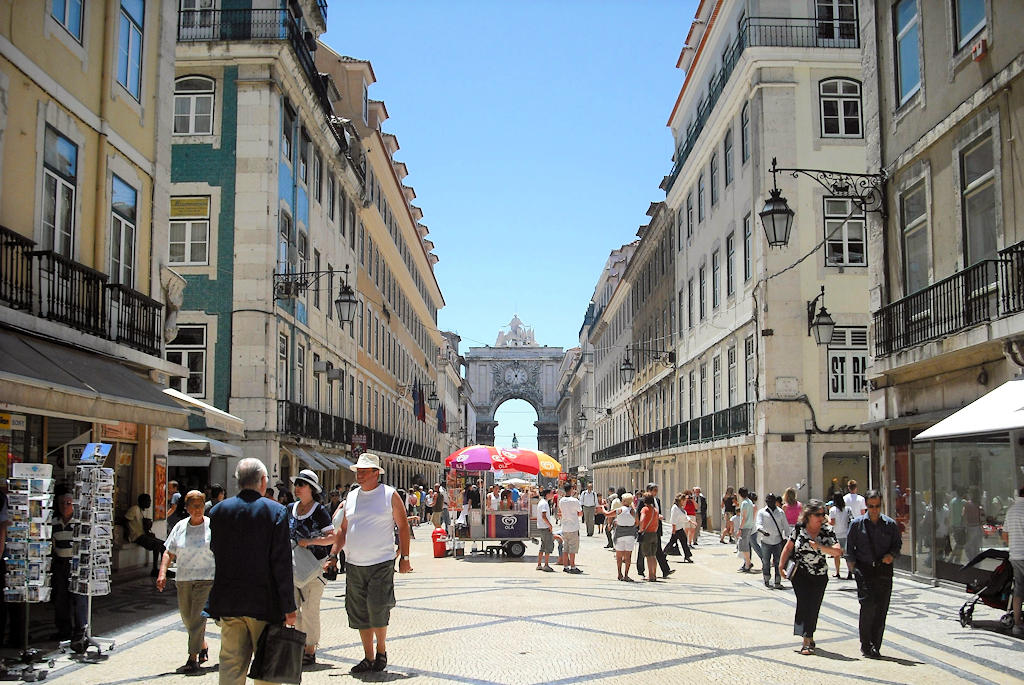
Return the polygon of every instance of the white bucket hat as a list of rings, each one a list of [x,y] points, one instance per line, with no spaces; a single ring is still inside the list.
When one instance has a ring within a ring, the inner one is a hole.
[[[365,468],[375,468],[382,474],[386,471],[381,467],[380,456],[371,453],[365,452],[359,455],[358,462],[349,467],[353,471]]]
[[[312,470],[306,469],[302,469],[297,476],[295,476],[290,479],[293,485],[298,481],[301,481],[311,486],[312,489],[318,494],[322,493],[322,487],[320,486],[318,477]]]

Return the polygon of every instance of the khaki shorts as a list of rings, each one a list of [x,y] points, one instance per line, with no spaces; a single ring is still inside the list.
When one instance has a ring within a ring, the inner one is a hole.
[[[540,545],[539,554],[550,554],[554,549],[554,537],[551,529],[540,529],[539,531],[540,541]]]
[[[564,546],[564,552],[567,554],[575,554],[579,551],[580,543],[580,535],[578,531],[572,532],[567,532],[563,531],[562,535]]]
[[[389,623],[390,611],[396,604],[394,589],[394,561],[390,560],[370,566],[358,566],[346,563],[346,581],[345,604],[350,628],[359,630],[364,629],[386,627]]]

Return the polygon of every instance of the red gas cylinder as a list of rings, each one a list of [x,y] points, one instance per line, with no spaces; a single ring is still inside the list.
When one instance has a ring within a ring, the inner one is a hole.
[[[443,528],[438,527],[434,529],[431,535],[433,546],[433,554],[434,558],[442,558],[446,556],[446,544],[448,540],[447,534]]]

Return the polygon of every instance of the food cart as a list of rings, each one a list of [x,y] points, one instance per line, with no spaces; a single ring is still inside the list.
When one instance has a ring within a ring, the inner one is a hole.
[[[456,451],[445,460],[450,469],[448,477],[448,504],[455,531],[452,549],[457,549],[459,541],[479,543],[485,552],[502,551],[507,557],[520,558],[527,552],[525,542],[538,537],[536,521],[538,498],[536,488],[523,487],[517,502],[504,503],[496,510],[488,506],[487,494],[497,472],[518,472],[548,476],[557,475],[560,470],[559,463],[544,453],[532,450],[506,449],[489,446],[475,445]],[[465,496],[475,484],[477,488],[476,495]]]

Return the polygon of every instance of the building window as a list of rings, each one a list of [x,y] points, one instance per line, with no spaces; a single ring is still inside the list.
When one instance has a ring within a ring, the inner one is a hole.
[[[920,181],[903,193],[900,199],[900,217],[903,247],[905,291],[906,296],[927,287],[929,279],[929,253],[927,223],[925,183]]]
[[[710,164],[710,187],[711,205],[716,206],[718,202],[718,186],[719,164],[717,152],[713,152]]]
[[[688,279],[687,296],[687,319],[688,325],[691,329],[695,325],[694,308],[694,280],[692,277]]]
[[[213,79],[197,76],[187,76],[175,80],[174,111],[174,120],[173,131],[175,135],[194,135],[211,134],[213,130],[213,118],[215,83]]]
[[[278,264],[277,269],[279,274],[284,274],[294,270],[292,267],[292,257],[290,248],[291,234],[291,218],[287,213],[281,212],[278,246]]]
[[[745,398],[747,402],[753,402],[756,398],[756,367],[755,358],[754,335],[746,337],[744,341],[745,359],[745,376],[746,394]]]
[[[280,334],[279,341],[277,367],[277,399],[289,399],[288,385],[288,373],[289,367],[288,363],[289,355],[289,340],[286,335]]]
[[[917,0],[900,0],[894,8],[895,17],[896,73],[896,85],[899,104],[905,103],[920,87],[919,38],[919,20]]]
[[[327,212],[328,218],[331,222],[335,219],[336,205],[336,181],[334,175],[332,174],[328,176],[327,187]],[[344,226],[342,225],[340,229],[341,234],[344,235]]]
[[[971,40],[987,23],[985,7],[985,0],[954,0],[954,7],[957,45],[958,49],[966,46]]]
[[[846,328],[836,327],[828,347],[829,369],[829,400],[864,400],[867,395],[866,369],[867,351],[867,331],[866,327]]]
[[[701,364],[699,368],[700,382],[700,415],[704,416],[708,414],[707,409],[707,364]]]
[[[54,19],[60,24],[80,43],[82,42],[82,21],[83,17],[82,8],[82,0],[53,0],[51,13]]]
[[[326,312],[326,318],[329,320],[333,320],[335,307],[333,306],[334,288],[334,270],[332,265],[328,263],[327,268],[328,273],[327,276],[328,287],[327,285]]]
[[[843,47],[857,47],[857,23],[856,0],[816,0],[816,7],[818,46]]]
[[[743,223],[743,249],[744,271],[744,281],[749,281],[752,277],[752,242],[751,215],[747,214],[744,218]]]
[[[145,0],[121,0],[120,6],[117,75],[117,80],[136,100],[140,100],[141,71],[142,67],[142,47],[145,6]]]
[[[728,394],[728,407],[736,406],[738,402],[737,373],[737,357],[735,344],[727,349],[727,372]]]
[[[318,203],[322,202],[323,179],[322,160],[321,154],[317,151],[313,153],[313,190],[314,198]]]
[[[310,140],[304,128],[300,132],[300,143],[298,151],[298,175],[301,182],[308,185],[308,160]]]
[[[315,410],[320,411],[321,405],[321,392],[320,373],[316,372],[320,361],[320,355],[313,352],[313,371],[312,394],[312,405]]]
[[[305,347],[299,343],[296,348],[295,365],[296,381],[296,402],[301,405],[305,405],[306,391],[305,362]]]
[[[297,271],[300,273],[304,273],[308,271],[307,265],[308,255],[308,237],[304,232],[300,231],[297,236],[296,244],[297,252]]]
[[[960,151],[960,172],[962,201],[961,205],[966,267],[985,259],[995,258],[997,249],[996,190],[994,156],[991,129]]]
[[[691,369],[688,374],[689,392],[689,415],[691,420],[698,417],[696,399],[697,387],[695,378],[696,372]]]
[[[720,303],[720,251],[714,250],[711,257],[712,271],[711,289],[712,295],[712,308],[717,309]]]
[[[191,396],[201,398],[206,396],[205,381],[206,349],[206,325],[179,325],[177,335],[173,341],[166,343],[166,361],[184,366],[188,369],[188,376],[172,383],[172,387]]]
[[[704,174],[700,173],[698,180],[698,222],[702,223],[705,218],[705,191]]]
[[[826,255],[826,266],[866,266],[866,233],[864,208],[861,203],[850,199],[825,197],[824,204]]]
[[[706,317],[706,301],[705,297],[706,287],[706,267],[702,265],[699,269],[699,277],[698,281],[699,285],[698,299],[699,305],[699,312],[700,320],[704,320]]]
[[[820,123],[822,137],[862,137],[861,102],[861,83],[851,79],[833,78],[824,80],[819,83]]]
[[[750,157],[750,128],[749,103],[745,103],[741,111],[741,160],[745,163]]]
[[[723,143],[724,173],[725,173],[724,182],[726,187],[732,183],[734,176],[733,153],[733,132],[731,127],[726,131]]]
[[[169,228],[169,262],[178,265],[207,265],[209,260],[208,246],[210,219],[210,197],[172,197]]]
[[[44,133],[43,206],[43,249],[53,250],[70,259],[74,257],[76,192],[77,180],[77,145],[47,126]]]
[[[734,257],[735,253],[734,234],[730,233],[726,238],[726,294],[729,296],[733,295],[735,290]]]
[[[721,357],[717,354],[713,359],[712,392],[713,400],[712,411],[716,412],[722,409],[721,400]]]
[[[691,238],[693,234],[693,226],[694,222],[693,209],[693,193],[692,190],[687,194],[686,201],[686,235],[687,239]]]
[[[314,249],[313,254],[313,271],[319,273],[321,264],[321,256],[319,251]],[[313,288],[313,306],[319,309],[320,307],[320,290],[319,286]],[[330,296],[328,296],[328,304],[330,301]]]
[[[134,264],[137,202],[137,190],[115,175],[112,178],[112,186],[110,252],[110,278],[112,283],[119,283],[130,287],[134,286]]]
[[[282,123],[282,137],[281,144],[283,157],[290,163],[292,163],[292,152],[294,137],[294,124],[295,114],[286,101],[283,108]]]

